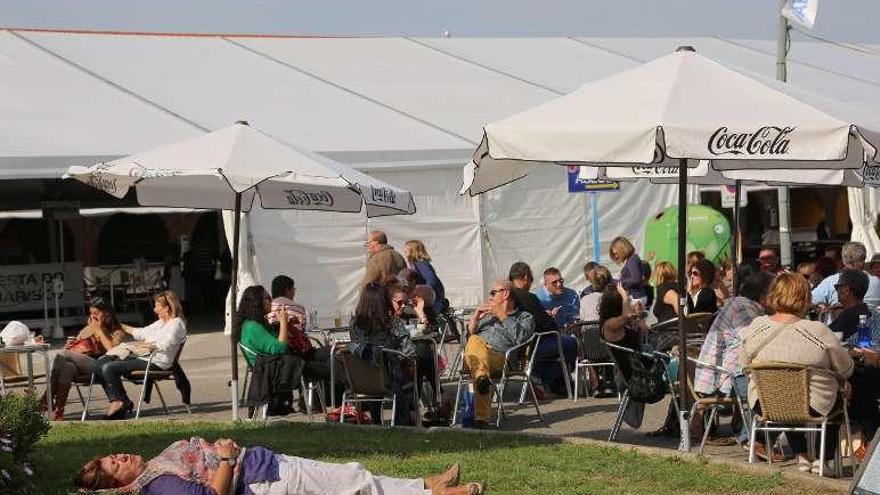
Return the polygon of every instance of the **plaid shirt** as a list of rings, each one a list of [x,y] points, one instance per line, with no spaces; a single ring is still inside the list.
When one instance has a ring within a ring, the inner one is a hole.
[[[737,373],[741,372],[739,355],[741,342],[739,336],[740,331],[749,326],[754,319],[764,314],[764,310],[760,304],[745,297],[737,296],[727,302],[718,314],[708,332],[700,353],[698,360],[719,366]],[[726,395],[730,394],[731,384],[730,375],[698,365],[695,370],[694,387],[695,392],[709,395],[718,391]]]

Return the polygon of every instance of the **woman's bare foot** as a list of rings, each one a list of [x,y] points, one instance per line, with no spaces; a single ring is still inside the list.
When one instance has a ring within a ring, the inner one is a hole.
[[[456,462],[444,472],[436,475],[429,476],[424,479],[425,488],[430,489],[437,487],[451,487],[459,484],[460,474],[460,465]]]
[[[436,487],[431,490],[432,495],[482,495],[484,489],[482,484],[478,483],[468,483],[464,485],[447,487]]]
[[[112,401],[109,405],[107,410],[106,417],[110,418],[116,416],[124,408],[125,404],[123,401]]]

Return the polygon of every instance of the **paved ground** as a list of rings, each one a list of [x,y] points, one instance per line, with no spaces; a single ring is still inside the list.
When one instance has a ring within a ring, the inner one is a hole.
[[[186,420],[224,421],[231,419],[228,382],[230,373],[229,340],[219,332],[191,332],[181,363],[193,386],[192,403],[192,415],[188,415],[183,407],[178,393],[171,383],[163,384],[163,390],[172,412],[171,419]],[[534,408],[527,404],[510,406],[507,418],[502,424],[502,430],[545,434],[606,441],[617,410],[617,399],[581,398],[575,403],[568,399],[559,398],[540,401],[545,423],[539,422]],[[644,432],[653,431],[663,423],[669,402],[665,400],[647,407],[643,427],[636,432],[624,424],[619,435],[619,443],[636,446],[653,447],[674,451],[678,444],[677,439],[655,438],[645,436]],[[712,458],[737,463],[746,463],[748,454],[738,446],[728,447],[707,447],[706,451]],[[158,397],[154,394],[151,404],[145,404],[142,413],[142,420],[166,420],[170,418],[163,413]],[[91,409],[94,416],[99,417],[106,407],[106,400],[102,391],[96,388]],[[68,420],[78,420],[82,409],[73,391],[66,411]],[[306,415],[297,413],[279,419],[290,421],[307,421]],[[780,465],[786,472],[794,472],[794,463],[790,460]],[[137,391],[130,383],[127,387],[131,397],[136,401]],[[445,386],[448,398],[454,395],[454,383]],[[240,359],[239,366],[243,377],[244,361]],[[36,358],[38,371],[43,361]],[[323,421],[317,415],[312,420]]]

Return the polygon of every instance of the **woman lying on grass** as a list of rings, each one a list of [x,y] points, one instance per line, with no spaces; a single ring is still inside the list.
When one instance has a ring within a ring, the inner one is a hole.
[[[373,475],[358,463],[335,464],[279,454],[260,446],[241,448],[229,439],[218,439],[214,444],[197,437],[175,442],[154,458],[145,462],[141,456],[130,454],[116,454],[95,458],[86,463],[74,479],[75,488],[89,491],[105,491],[115,493],[140,493],[144,495],[284,495],[305,493],[335,495],[349,494],[354,495],[480,495],[484,489],[479,482],[458,486],[460,472],[457,463],[443,473],[420,479],[401,479]]]

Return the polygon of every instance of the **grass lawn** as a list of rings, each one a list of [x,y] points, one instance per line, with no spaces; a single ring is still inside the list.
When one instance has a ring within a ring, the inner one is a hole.
[[[68,494],[72,476],[85,461],[96,455],[115,452],[131,452],[150,457],[158,453],[173,441],[191,436],[201,436],[206,438],[229,437],[244,445],[262,444],[282,453],[335,462],[359,461],[376,474],[417,478],[443,469],[454,461],[462,464],[463,480],[484,482],[490,494],[700,494],[814,493],[809,488],[786,481],[778,474],[761,475],[703,462],[644,455],[631,451],[588,445],[574,445],[522,436],[478,434],[448,430],[419,433],[409,429],[384,429],[317,424],[275,424],[271,425],[173,422],[56,425],[38,445],[35,469],[41,494]]]

